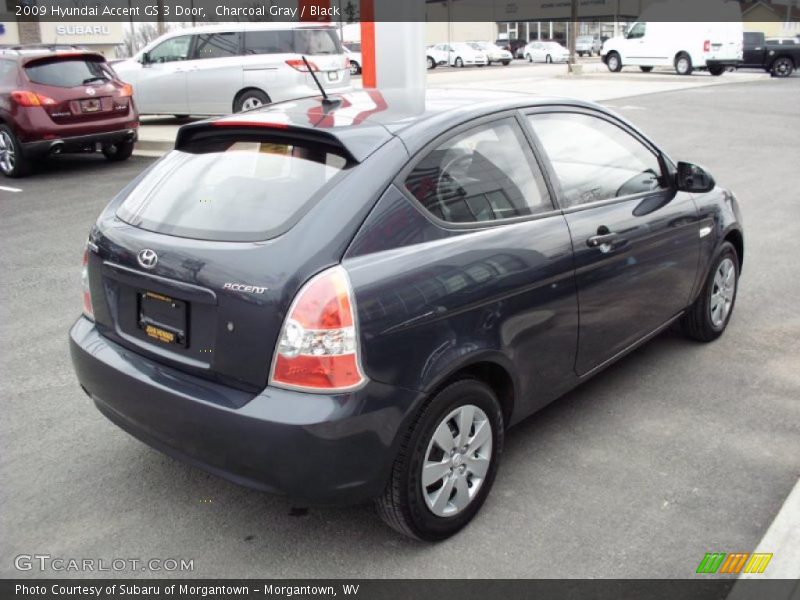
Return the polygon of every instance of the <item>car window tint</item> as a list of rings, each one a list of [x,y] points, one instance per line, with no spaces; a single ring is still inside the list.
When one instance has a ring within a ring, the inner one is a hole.
[[[237,32],[224,32],[210,34],[198,35],[195,50],[195,55],[196,59],[217,58],[236,56],[240,54],[240,34]]]
[[[52,59],[38,60],[25,66],[25,71],[29,80],[34,83],[59,87],[75,87],[98,81],[113,79],[112,75],[102,60],[94,60],[90,59],[53,57]]]
[[[338,35],[335,30],[329,28],[307,29],[302,28],[294,30],[294,40],[295,52],[300,54],[309,55],[341,54],[343,51]]]
[[[661,169],[658,157],[641,142],[619,127],[601,118],[577,113],[548,113],[529,116],[530,121],[550,160],[560,183],[562,192],[562,204],[566,207],[656,190],[661,186]]]
[[[247,31],[244,35],[244,45],[246,54],[270,54],[293,53],[293,32],[289,30],[276,30],[274,31]]]
[[[628,34],[628,39],[635,39],[644,37],[646,29],[646,23],[640,22],[634,25],[631,29]]]
[[[239,140],[235,138],[214,138],[188,151],[174,151],[166,155],[132,190],[118,209],[117,216],[127,223],[146,230],[183,237],[220,241],[258,241],[268,239],[284,231],[306,207],[322,194],[349,165],[344,157],[323,147],[304,142],[293,143]]]
[[[192,36],[186,35],[172,38],[163,42],[151,50],[149,53],[150,62],[155,62],[159,63],[186,60],[188,57]]]
[[[452,138],[425,156],[415,167],[405,181],[406,188],[431,214],[445,221],[456,223],[486,222],[526,216],[552,208],[541,174],[523,135],[513,117],[483,125]]]

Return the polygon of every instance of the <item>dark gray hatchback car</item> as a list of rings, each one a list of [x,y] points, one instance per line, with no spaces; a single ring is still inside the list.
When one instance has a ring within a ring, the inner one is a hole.
[[[470,91],[436,90],[423,98],[365,89],[332,99],[307,98],[182,127],[173,151],[151,166],[111,201],[91,231],[83,263],[84,314],[70,332],[72,359],[81,385],[108,419],[155,448],[240,484],[285,494],[303,504],[340,504],[375,500],[381,516],[398,531],[423,539],[440,540],[461,529],[480,509],[497,471],[506,430],[678,320],[690,337],[707,343],[722,334],[731,316],[744,253],[737,200],[698,166],[674,162],[631,124],[599,106],[578,101]]]

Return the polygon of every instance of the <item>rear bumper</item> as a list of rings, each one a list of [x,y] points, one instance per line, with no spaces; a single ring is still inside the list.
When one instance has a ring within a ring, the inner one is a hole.
[[[299,502],[310,505],[352,504],[372,499],[383,491],[395,454],[395,440],[418,393],[373,382],[355,392],[333,396],[300,393],[269,387],[256,396],[177,371],[116,345],[99,334],[91,321],[81,317],[70,330],[71,357],[79,382],[105,416],[133,436],[168,455],[245,486],[286,495]]]
[[[113,144],[129,140],[136,141],[137,137],[137,128],[126,128],[116,131],[108,132],[27,142],[21,144],[23,155],[28,158],[35,158],[50,154],[58,153],[83,152],[97,144]]]

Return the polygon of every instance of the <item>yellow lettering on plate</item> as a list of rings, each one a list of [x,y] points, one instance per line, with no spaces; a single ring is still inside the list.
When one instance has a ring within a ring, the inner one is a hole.
[[[164,342],[170,343],[175,341],[175,335],[169,332],[151,325],[147,325],[145,328],[145,333],[149,336],[157,339]]]

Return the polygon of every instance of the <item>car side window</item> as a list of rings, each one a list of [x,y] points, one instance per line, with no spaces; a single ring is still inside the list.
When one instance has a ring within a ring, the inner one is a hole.
[[[222,33],[205,34],[197,36],[194,54],[195,59],[220,58],[240,55],[240,34],[237,32],[220,32]]]
[[[442,220],[453,223],[489,222],[526,216],[553,209],[542,176],[525,138],[514,117],[482,125],[449,139],[424,157],[407,177],[405,187],[430,213]]]
[[[160,63],[187,60],[191,44],[191,35],[186,35],[169,39],[163,42],[151,50],[149,53],[150,62],[155,62]]]
[[[583,204],[658,190],[664,181],[658,156],[630,133],[604,119],[586,114],[565,112],[536,114],[528,117],[552,165],[561,186],[563,207],[567,208]]]
[[[294,51],[293,38],[293,32],[289,30],[266,30],[264,31],[246,31],[244,34],[244,42],[245,54],[250,55],[291,53]]]
[[[645,34],[646,28],[646,23],[642,22],[637,22],[631,29],[628,34],[627,39],[634,39],[643,38]]]

